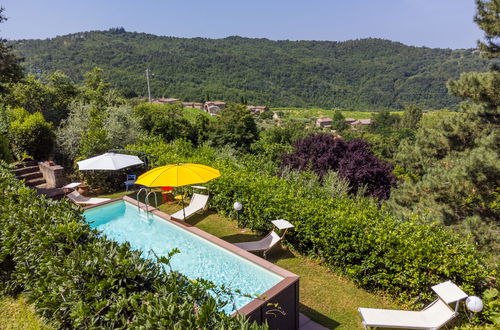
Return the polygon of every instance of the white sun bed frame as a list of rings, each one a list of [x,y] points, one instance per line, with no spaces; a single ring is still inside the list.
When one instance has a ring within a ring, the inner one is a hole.
[[[451,281],[448,281],[431,287],[439,297],[439,298],[430,304],[421,311],[411,311],[363,308],[358,309],[362,317],[362,323],[365,329],[381,327],[382,328],[422,329],[435,330],[439,329],[458,315],[459,302],[469,296]],[[455,310],[450,307],[450,303],[455,303]]]
[[[181,220],[185,220],[189,217],[198,212],[202,211],[206,209],[209,196],[200,194],[194,193],[191,199],[190,203],[186,208],[182,209],[171,215],[173,218]]]
[[[283,219],[270,221],[280,230],[285,230],[281,237],[273,230],[267,235],[262,239],[258,241],[245,242],[239,243],[234,243],[234,245],[239,247],[247,251],[252,252],[263,252],[263,257],[266,258],[266,253],[274,246],[283,239],[288,229],[294,227],[291,223]]]
[[[67,195],[65,196],[68,198],[72,201],[77,204],[96,204],[110,200],[109,198],[92,198],[86,197],[82,195],[75,190]]]

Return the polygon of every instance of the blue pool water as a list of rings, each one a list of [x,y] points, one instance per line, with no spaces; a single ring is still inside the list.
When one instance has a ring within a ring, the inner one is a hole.
[[[179,227],[152,214],[148,217],[144,210],[139,211],[137,207],[124,201],[119,201],[86,210],[84,214],[91,227],[103,232],[107,237],[121,243],[128,241],[134,249],[141,250],[144,258],[154,258],[153,250],[158,256],[167,255],[173,248],[178,248],[181,252],[173,256],[171,260],[172,269],[177,270],[191,279],[202,278],[213,282],[217,285],[224,285],[248,294],[262,294],[284,278],[263,268],[207,240]],[[252,300],[251,298],[236,296],[236,309],[240,308]],[[228,304],[224,310],[227,314],[234,312],[232,304]]]

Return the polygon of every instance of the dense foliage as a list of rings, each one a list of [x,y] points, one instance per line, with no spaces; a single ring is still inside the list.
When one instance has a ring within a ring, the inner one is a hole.
[[[471,234],[484,252],[488,254],[494,264],[498,265],[498,259],[500,255],[500,185],[500,132],[498,128],[500,124],[500,72],[498,66],[492,65],[491,71],[462,73],[460,79],[448,81],[448,87],[451,93],[464,99],[460,107],[461,112],[442,116],[422,124],[416,132],[415,140],[404,141],[395,157],[399,164],[411,174],[408,178],[392,195],[388,205],[395,215],[405,218],[417,215],[426,222],[438,222],[453,227],[463,234]],[[500,49],[493,47],[487,55],[493,57],[498,57]],[[500,10],[497,6],[497,18]]]
[[[134,114],[139,120],[141,128],[153,135],[161,136],[166,141],[172,141],[179,138],[183,138],[191,140],[195,140],[196,139],[194,127],[183,115],[183,108],[182,104],[167,105],[157,104],[141,103],[134,108]]]
[[[236,149],[248,151],[253,143],[258,139],[258,130],[254,119],[249,110],[242,106],[231,104],[221,111],[220,118],[212,123],[209,135],[210,141],[216,146],[228,146]]]
[[[126,96],[147,95],[145,72],[147,67],[155,74],[151,81],[153,97],[169,96],[191,101],[197,101],[221,99],[226,101],[275,106],[318,106],[328,108],[337,107],[370,110],[388,108],[401,108],[413,102],[424,108],[437,109],[458,104],[458,99],[448,94],[444,84],[448,79],[457,78],[460,72],[486,70],[485,61],[470,50],[433,49],[422,47],[412,47],[386,40],[376,39],[353,40],[344,42],[318,41],[278,41],[232,37],[222,39],[184,38],[164,37],[141,33],[126,32],[122,29],[114,29],[107,31],[84,32],[43,40],[20,40],[12,43],[19,54],[25,57],[25,65],[28,72],[48,74],[60,70],[76,81],[81,81],[85,72],[96,66],[103,67],[113,85],[122,89]]]
[[[430,286],[441,281],[451,279],[471,293],[482,285],[486,271],[471,244],[437,224],[421,224],[415,221],[402,222],[382,211],[372,199],[362,197],[352,198],[347,195],[348,185],[334,173],[327,174],[321,183],[317,176],[309,172],[290,172],[280,178],[275,175],[277,169],[260,157],[247,155],[238,160],[230,151],[215,150],[207,145],[195,148],[183,140],[167,144],[156,138],[128,147],[157,155],[154,166],[177,162],[196,162],[214,166],[222,172],[221,177],[208,183],[211,194],[210,206],[221,213],[234,216],[233,203],[238,200],[244,204],[238,218],[241,224],[261,232],[267,232],[271,227],[270,219],[283,218],[290,220],[296,227],[287,234],[289,242],[299,251],[319,257],[329,265],[344,273],[365,288],[384,290],[406,301],[421,302],[431,298]]]
[[[54,123],[56,127],[63,119],[67,117],[69,110],[69,106],[74,99],[79,95],[80,91],[76,85],[65,75],[60,72],[55,72],[47,78],[47,82],[44,83],[32,75],[28,75],[16,83],[8,85],[8,92],[3,98],[3,102],[13,107],[22,107],[32,113],[38,112],[43,114],[47,121]]]
[[[12,46],[6,44],[6,40],[0,39],[0,96],[6,92],[5,88],[5,84],[11,83],[20,80],[23,76],[23,70],[20,64],[21,60],[18,56],[16,56],[12,50]],[[7,20],[6,16],[4,14],[4,8],[0,6],[0,24]]]
[[[486,57],[498,57],[500,54],[500,47],[499,43],[500,31],[499,17],[500,11],[500,0],[476,0],[477,13],[474,20],[485,33],[485,42],[478,42],[480,48]]]
[[[0,134],[0,160],[2,160],[8,163],[12,162],[12,158],[9,141],[7,137],[5,137],[1,132]]]
[[[369,145],[362,140],[357,139],[347,142],[339,138],[334,138],[331,134],[319,133],[308,137],[298,141],[294,144],[294,151],[283,156],[283,161],[281,166],[301,170],[311,170],[322,177],[329,171],[335,171],[348,182],[352,193],[356,193],[362,190],[367,195],[375,197],[381,200],[389,198],[391,187],[395,185],[395,179],[391,172],[392,170],[389,164],[377,158],[369,149]]]
[[[46,122],[44,116],[39,112],[31,114],[23,108],[16,108],[7,110],[8,132],[8,136],[11,146],[12,152],[16,159],[21,160],[25,155],[38,159],[46,159],[47,155],[51,152],[51,148],[54,140],[54,136],[51,123]]]
[[[66,201],[53,201],[39,196],[14,178],[2,162],[0,168],[0,253],[0,292],[14,294],[24,291],[35,305],[36,311],[57,328],[72,329],[94,328],[193,329],[217,328],[226,329],[258,329],[255,324],[250,325],[242,316],[230,317],[219,310],[226,302],[208,295],[207,290],[226,292],[225,288],[218,288],[202,280],[193,281],[178,273],[168,269],[168,258],[162,257],[157,262],[141,258],[141,251],[131,251],[130,245],[113,242],[91,230],[81,215],[81,210]]]

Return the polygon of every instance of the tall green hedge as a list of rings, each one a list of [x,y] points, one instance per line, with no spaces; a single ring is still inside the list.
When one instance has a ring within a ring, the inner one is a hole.
[[[57,328],[72,329],[106,328],[177,329],[221,328],[228,329],[256,329],[260,327],[250,323],[242,317],[231,317],[220,311],[224,302],[207,294],[209,289],[218,290],[205,281],[192,281],[177,272],[165,272],[162,267],[168,267],[167,257],[161,263],[141,258],[141,252],[131,250],[129,244],[119,244],[99,235],[87,225],[78,208],[66,201],[54,201],[41,197],[15,179],[4,163],[0,163],[0,293],[7,294],[26,292],[35,306],[37,312]]]
[[[300,251],[320,257],[330,266],[339,269],[363,287],[383,290],[406,301],[424,301],[433,297],[429,287],[442,281],[452,280],[470,293],[480,286],[481,280],[486,274],[486,270],[481,263],[472,244],[449,231],[441,226],[399,221],[388,214],[378,209],[375,203],[367,199],[331,198],[323,195],[319,187],[311,186],[309,179],[299,178],[287,180],[265,175],[257,175],[253,169],[223,169],[222,176],[210,185],[212,197],[211,206],[221,212],[234,215],[232,204],[236,201],[242,202],[243,208],[238,219],[247,226],[263,232],[271,228],[270,219],[283,218],[291,220],[296,227],[286,235],[291,244]]]
[[[319,257],[332,267],[339,270],[365,288],[384,291],[410,303],[422,303],[434,296],[429,287],[445,280],[452,280],[469,293],[478,292],[488,271],[482,263],[474,246],[467,240],[436,224],[420,224],[418,220],[407,222],[400,221],[379,208],[376,202],[370,199],[339,194],[332,196],[339,182],[329,186],[323,184],[311,173],[294,173],[282,179],[272,174],[276,167],[258,157],[247,156],[239,159],[230,153],[214,150],[207,147],[193,148],[181,140],[171,144],[151,142],[129,146],[158,156],[155,165],[182,162],[199,162],[219,168],[222,176],[208,183],[211,195],[210,206],[219,212],[238,219],[242,225],[264,233],[272,228],[270,220],[281,218],[289,219],[296,227],[287,234],[287,239],[298,251]],[[243,209],[237,218],[233,207],[235,201],[242,201]]]

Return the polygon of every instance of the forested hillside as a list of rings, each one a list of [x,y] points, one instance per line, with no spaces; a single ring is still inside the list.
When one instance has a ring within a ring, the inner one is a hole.
[[[170,96],[193,101],[212,99],[278,106],[318,106],[327,108],[336,107],[359,110],[398,109],[408,104],[417,104],[424,108],[434,109],[454,106],[460,101],[455,96],[449,95],[445,84],[447,80],[458,78],[460,72],[488,70],[486,62],[470,50],[435,49],[409,46],[381,39],[366,39],[341,42],[319,41],[276,41],[235,37],[216,39],[163,37],[142,33],[130,33],[120,28],[107,31],[84,32],[43,40],[20,40],[11,42],[18,53],[25,58],[24,64],[27,72],[44,75],[60,69],[79,83],[83,78],[83,74],[96,66],[102,67],[107,78],[128,96],[147,95],[145,69],[150,68],[154,75],[151,80],[152,97]]]

